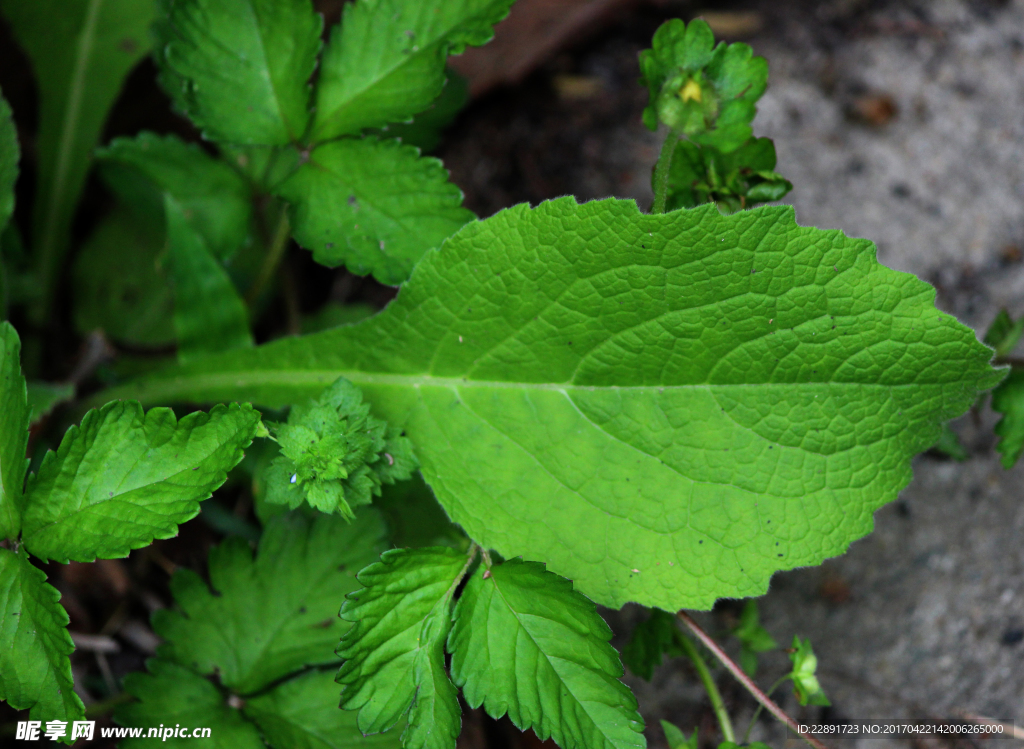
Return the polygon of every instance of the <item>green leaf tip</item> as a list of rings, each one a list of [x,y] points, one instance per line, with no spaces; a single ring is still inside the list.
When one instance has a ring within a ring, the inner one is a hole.
[[[112,392],[119,397],[204,401],[243,397],[271,408],[306,401],[341,375],[359,387],[375,415],[404,430],[416,451],[423,475],[449,516],[473,539],[505,556],[541,560],[594,601],[615,608],[630,600],[666,610],[711,608],[717,598],[760,596],[774,571],[818,564],[872,530],[874,510],[894,499],[912,477],[910,458],[935,444],[944,422],[957,417],[1005,375],[990,366],[991,352],[970,330],[934,307],[935,289],[915,277],[879,265],[872,243],[834,231],[798,226],[791,207],[764,206],[726,216],[711,205],[657,215],[643,215],[632,201],[610,199],[581,204],[564,197],[532,207],[520,205],[466,226],[438,251],[428,252],[389,307],[364,322],[174,367]]]
[[[444,644],[452,623],[451,609],[454,592],[473,558],[443,547],[390,550],[381,555],[380,561],[359,572],[358,579],[365,588],[349,593],[341,610],[341,618],[354,624],[343,636],[337,652],[344,660],[336,679],[342,685],[341,708],[358,711],[358,725],[363,734],[374,734],[389,730],[408,712],[408,724],[401,738],[404,749],[453,749],[461,727],[461,713],[456,690],[445,670]]]
[[[216,405],[208,412],[195,412],[178,420],[171,408],[155,408],[145,413],[137,401],[113,401],[86,414],[80,425],[69,428],[56,451],[46,453],[36,475],[31,476],[26,491],[22,538],[29,552],[43,559],[86,561],[127,556],[130,550],[176,534],[178,525],[194,517],[205,499],[227,479],[227,472],[242,459],[244,448],[251,444],[260,416],[249,404]]]
[[[451,674],[471,707],[483,706],[494,719],[506,714],[521,731],[531,728],[542,741],[551,738],[563,749],[637,749],[647,746],[635,697],[619,679],[624,672],[617,653],[609,643],[611,632],[591,601],[573,589],[572,582],[545,570],[542,564],[514,559],[473,574],[457,604],[448,648],[452,655]]]
[[[650,101],[643,114],[643,122],[654,131],[660,122],[703,145],[714,146],[723,152],[731,151],[748,141],[752,134],[750,124],[756,113],[755,104],[765,90],[768,72],[766,59],[753,56],[750,46],[740,43],[714,45],[712,31],[705,21],[697,19],[687,24],[677,18],[664,23],[654,35],[651,48],[640,53],[642,80],[649,89]]]
[[[698,749],[698,744],[699,732],[695,730],[689,738],[686,737],[682,730],[673,724],[662,719],[660,723],[662,727],[669,749]]]
[[[418,465],[409,439],[401,435],[401,430],[370,414],[370,405],[363,403],[360,389],[344,378],[339,378],[313,402],[292,409],[287,423],[272,425],[273,433],[281,448],[281,453],[271,464],[267,473],[267,501],[295,508],[304,500],[321,512],[337,512],[350,521],[354,516],[354,508],[370,503],[374,496],[381,496],[381,486],[410,478]]]

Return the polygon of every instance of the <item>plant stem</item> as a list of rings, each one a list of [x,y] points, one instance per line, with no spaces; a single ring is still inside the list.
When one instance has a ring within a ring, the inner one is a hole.
[[[753,714],[749,723],[743,739],[744,744],[748,743],[749,736],[764,706],[759,704]],[[766,695],[770,698],[772,693],[791,676],[788,674],[779,679],[766,691]]]
[[[710,699],[715,714],[721,729],[723,741],[735,742],[735,735],[733,727],[721,695],[702,656],[690,638],[676,629],[675,636],[677,643],[696,668],[699,677]]]
[[[256,278],[246,293],[246,303],[251,306],[257,301],[274,275],[283,257],[290,238],[290,224],[286,207],[282,205],[276,228],[263,263]]]
[[[662,146],[654,174],[654,200],[651,210],[652,214],[664,213],[667,201],[670,171],[673,154],[682,135],[675,129],[669,131]]]
[[[825,745],[813,737],[801,732],[798,724],[763,692],[701,627],[685,612],[681,611],[676,615],[686,626],[722,663],[744,687],[750,692],[752,696],[774,716],[789,727],[801,738],[816,749],[828,749]]]

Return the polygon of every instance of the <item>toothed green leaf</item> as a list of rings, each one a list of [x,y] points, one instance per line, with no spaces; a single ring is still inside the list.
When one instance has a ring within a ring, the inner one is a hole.
[[[579,205],[569,198],[510,209],[466,227],[420,265],[385,311],[359,324],[173,368],[112,392],[118,397],[213,400],[245,397],[272,407],[305,401],[341,375],[360,387],[375,414],[407,432],[425,477],[449,515],[470,537],[504,555],[544,561],[595,601],[615,608],[630,600],[669,610],[710,607],[717,598],[759,596],[776,570],[819,564],[871,530],[875,510],[895,497],[911,478],[910,457],[933,446],[944,422],[959,415],[1005,375],[988,364],[992,353],[970,330],[934,307],[934,289],[913,276],[880,266],[871,242],[798,225],[789,207],[761,207],[723,217],[714,206],[643,216],[632,201],[606,200]]]
[[[397,429],[369,414],[370,406],[362,402],[362,395],[358,388],[343,378],[339,378],[315,401],[301,408],[293,408],[287,423],[274,426],[274,434],[281,447],[281,454],[275,458],[267,472],[267,501],[295,508],[304,499],[314,508],[326,513],[337,512],[347,519],[354,518],[354,507],[371,503],[374,496],[380,496],[382,485],[410,478],[417,465],[410,442]]]
[[[165,237],[160,224],[154,225],[124,206],[120,206],[102,220],[76,255],[74,267],[74,319],[77,330],[84,335],[99,328],[112,339],[133,345],[155,347],[173,344],[175,340],[173,288],[168,275],[161,268],[161,258],[166,246]],[[162,199],[159,220],[162,221]]]
[[[178,108],[200,128],[208,139],[242,145],[281,145],[299,140],[304,135],[309,117],[309,79],[315,68],[320,47],[321,17],[314,12],[310,0],[160,0],[161,10],[156,27],[159,43],[156,57],[161,70],[161,83]]]
[[[354,574],[376,557],[382,547],[383,525],[375,511],[366,509],[350,524],[337,517],[320,515],[311,520],[295,512],[272,519],[264,530],[255,559],[247,542],[233,537],[211,550],[209,561],[210,587],[191,570],[179,570],[170,583],[178,608],[158,612],[153,619],[154,631],[166,641],[158,650],[159,657],[188,667],[202,674],[217,674],[220,682],[240,694],[251,694],[307,666],[337,663],[333,650],[347,623],[338,618],[338,605],[346,593],[359,587]]]
[[[5,700],[16,710],[31,709],[30,716],[33,720],[83,720],[84,706],[74,691],[69,656],[75,647],[66,629],[69,619],[59,601],[60,593],[47,583],[45,573],[33,566],[24,552],[16,554],[5,548],[0,548],[0,700]]]
[[[169,193],[182,211],[188,224],[203,238],[212,254],[220,261],[226,261],[248,240],[251,217],[251,194],[246,181],[225,162],[212,157],[197,145],[186,143],[175,136],[144,132],[133,138],[118,138],[96,153],[106,180],[124,200],[152,224],[164,223],[164,192]]]
[[[346,6],[341,23],[333,29],[323,59],[317,86],[313,141],[320,141],[393,122],[402,122],[423,111],[441,94],[445,79],[445,62],[449,54],[460,54],[467,45],[482,45],[493,37],[492,27],[506,15],[513,0],[361,0]]]
[[[178,344],[178,360],[183,362],[202,355],[231,349],[251,347],[254,342],[249,328],[248,311],[236,288],[224,269],[213,256],[206,241],[188,222],[185,209],[170,193],[164,193],[164,202],[167,227],[168,265],[174,284],[174,323]]]
[[[119,725],[143,728],[143,738],[121,740],[118,745],[120,749],[152,747],[159,739],[161,747],[180,747],[206,745],[215,749],[265,749],[266,745],[255,725],[246,719],[240,711],[228,704],[225,694],[210,680],[180,665],[155,657],[147,662],[147,672],[135,672],[128,675],[124,683],[125,692],[139,700],[117,706],[114,716]],[[148,729],[162,725],[169,727],[186,726],[189,733],[196,727],[210,728],[210,737],[198,741],[190,735],[182,738],[145,738]]]
[[[57,451],[46,454],[37,474],[30,477],[24,502],[23,541],[30,552],[43,559],[86,561],[127,556],[130,550],[176,534],[178,525],[196,516],[200,503],[226,480],[227,472],[240,461],[255,432],[260,415],[248,405],[215,406],[209,413],[195,412],[178,421],[170,408],[155,408],[144,414],[139,402],[114,401],[85,415],[80,426],[73,426],[65,434]]]
[[[466,587],[457,605],[448,648],[452,655],[452,676],[471,708],[482,706],[494,719],[506,715],[520,730],[532,729],[542,741],[552,738],[562,749],[621,749],[647,746],[635,697],[619,679],[623,672],[617,651],[609,644],[612,633],[592,602],[573,590],[572,582],[546,571],[542,564],[514,560],[492,567],[489,575],[478,569]]]
[[[278,193],[292,203],[292,221],[296,241],[313,252],[315,261],[333,268],[342,264],[357,275],[371,274],[382,283],[395,285],[403,282],[426,251],[438,245],[474,217],[462,204],[461,191],[449,181],[447,173],[439,160],[419,156],[417,149],[394,140],[367,139],[344,139],[318,147],[309,157],[309,161],[279,187]]]
[[[659,609],[654,609],[648,618],[635,627],[628,642],[622,651],[622,660],[632,673],[646,680],[650,680],[655,669],[661,665],[666,654],[675,655],[681,652],[675,644],[676,624],[672,615]]]
[[[340,617],[353,624],[344,635],[337,654],[345,660],[336,678],[342,686],[341,707],[350,710],[359,710],[358,728],[367,735],[389,730],[408,712],[408,725],[401,737],[404,749],[453,749],[461,726],[460,711],[456,690],[445,672],[444,643],[451,626],[451,606],[456,583],[468,560],[464,554],[443,547],[431,547],[415,549],[393,549],[382,554],[380,561],[359,572],[358,579],[364,587],[347,595]]]
[[[20,367],[20,340],[14,328],[5,320],[0,325],[0,539],[16,539],[20,531],[23,506],[23,489],[28,462],[26,455],[30,424],[26,382]]]
[[[292,749],[398,749],[401,745],[397,732],[364,737],[357,727],[355,713],[338,708],[338,690],[333,671],[312,670],[284,682],[265,693],[246,701],[242,712],[257,724],[270,746]]]
[[[750,600],[745,605],[740,616],[739,623],[732,633],[741,641],[740,664],[744,671],[751,677],[755,676],[758,668],[758,654],[777,648],[777,643],[765,629],[759,624],[759,611],[756,601]]]

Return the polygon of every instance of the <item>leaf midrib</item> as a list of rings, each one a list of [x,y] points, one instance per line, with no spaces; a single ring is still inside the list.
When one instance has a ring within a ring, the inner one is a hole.
[[[921,382],[887,383],[823,380],[784,382],[763,382],[733,383],[698,382],[668,385],[581,385],[570,382],[531,382],[471,379],[459,377],[442,377],[425,374],[398,374],[340,369],[302,369],[265,371],[225,372],[180,375],[148,381],[143,380],[101,392],[98,397],[105,401],[120,398],[138,398],[145,402],[171,401],[175,398],[187,399],[194,390],[208,390],[228,387],[233,389],[264,386],[283,386],[291,388],[306,386],[326,386],[341,376],[360,386],[386,386],[414,388],[472,389],[477,388],[563,392],[656,392],[721,388],[744,388],[807,387],[836,385],[885,390],[957,383]]]
[[[595,730],[604,738],[608,745],[613,747],[617,746],[616,742],[604,731],[598,721],[590,712],[583,701],[577,696],[572,688],[552,662],[553,658],[542,648],[535,638],[532,632],[523,622],[520,617],[520,613],[513,607],[501,589],[498,579],[492,577],[495,591],[518,625],[527,636],[539,654],[541,654],[551,670],[582,711],[586,714]],[[560,661],[566,661],[565,657],[556,659]],[[600,673],[597,669],[593,669],[596,673]],[[540,721],[537,725],[544,725]],[[558,622],[553,623],[564,626]]]

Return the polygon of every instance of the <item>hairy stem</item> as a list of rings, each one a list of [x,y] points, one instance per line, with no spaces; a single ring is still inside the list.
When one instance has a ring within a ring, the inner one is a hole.
[[[672,157],[682,135],[676,130],[670,130],[662,146],[654,174],[654,200],[651,210],[652,214],[664,213],[668,195],[669,180]]]
[[[713,710],[722,732],[723,741],[735,742],[735,735],[733,727],[721,695],[704,660],[699,651],[690,638],[676,630],[675,635],[675,640],[696,668],[699,677],[710,699]]]
[[[779,720],[784,723],[806,742],[815,749],[827,749],[827,747],[815,738],[800,731],[798,724],[762,691],[702,628],[685,612],[681,611],[676,615],[686,626],[722,663],[751,695],[773,715]]]
[[[286,207],[282,205],[276,228],[263,263],[256,278],[247,292],[245,299],[247,304],[251,306],[257,301],[275,274],[287,248],[290,237],[290,224]]]

